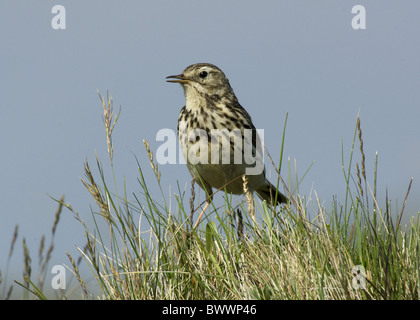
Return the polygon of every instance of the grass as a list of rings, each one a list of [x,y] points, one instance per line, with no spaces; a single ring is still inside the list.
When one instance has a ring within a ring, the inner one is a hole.
[[[176,207],[168,206],[169,200],[164,195],[167,187],[161,185],[160,171],[147,142],[144,141],[150,164],[161,192],[161,198],[151,195],[141,167],[138,160],[138,181],[142,195],[131,194],[135,200],[130,200],[125,185],[122,191],[117,188],[113,160],[112,133],[118,117],[113,112],[112,98],[100,96],[104,111],[104,120],[113,186],[108,186],[103,163],[96,157],[96,177],[86,160],[83,184],[90,193],[97,207],[91,211],[95,227],[91,231],[76,210],[60,198],[52,235],[63,207],[67,208],[85,231],[86,245],[79,248],[80,256],[78,262],[68,253],[72,271],[80,285],[81,298],[90,299],[329,299],[420,299],[419,214],[411,218],[408,226],[402,227],[401,222],[412,182],[411,180],[400,212],[393,212],[387,196],[383,205],[378,204],[376,192],[376,156],[373,191],[366,178],[365,159],[360,118],[356,122],[353,140],[347,164],[342,146],[342,165],[345,184],[345,201],[342,205],[334,199],[329,209],[325,208],[317,197],[312,202],[290,192],[291,202],[276,211],[263,203],[255,203],[250,192],[246,192],[244,204],[233,205],[230,197],[225,194],[223,206],[210,205],[212,215],[206,216],[195,230],[191,216],[203,205],[195,200],[197,189],[193,180],[189,199],[180,189],[175,195]],[[46,299],[43,289],[44,276],[39,277],[36,286],[31,277],[29,252],[25,251],[25,275],[23,283],[19,282],[32,295],[40,299]],[[99,296],[93,294],[78,271],[81,263],[89,267],[100,288]],[[361,159],[356,165],[356,173],[352,175],[357,144]],[[17,237],[16,228],[12,241],[9,260]],[[40,254],[45,264],[49,261],[51,251],[46,255]],[[3,298],[11,297],[8,290],[3,290]],[[217,197],[223,197],[223,191],[219,191]],[[244,190],[248,181],[244,178]]]

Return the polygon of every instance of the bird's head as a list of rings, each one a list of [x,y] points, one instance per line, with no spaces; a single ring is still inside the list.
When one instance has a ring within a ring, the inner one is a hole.
[[[207,63],[199,63],[188,66],[182,73],[183,74],[169,76],[166,78],[168,82],[175,83],[180,83],[183,87],[186,94],[192,89],[194,89],[200,93],[212,95],[215,94],[222,96],[228,93],[232,92],[232,90],[228,80],[223,71],[214,65]]]

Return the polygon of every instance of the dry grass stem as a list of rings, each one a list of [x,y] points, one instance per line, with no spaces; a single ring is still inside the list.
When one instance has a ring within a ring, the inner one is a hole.
[[[114,114],[113,104],[113,100],[111,96],[107,93],[107,97],[106,98],[100,95],[99,91],[97,91],[99,97],[102,103],[103,109],[103,116],[102,118],[104,125],[106,133],[107,149],[110,156],[111,164],[113,163],[113,154],[112,133],[121,111],[121,107],[117,115]]]
[[[70,254],[71,253],[66,252],[66,254],[68,257],[72,266],[75,276],[79,283],[81,287],[85,298],[89,297],[88,296],[88,291],[86,287],[86,285],[84,281],[81,277],[79,271],[79,270],[73,258]]]
[[[158,181],[159,184],[160,182],[161,173],[158,170],[158,166],[157,162],[155,165],[154,160],[153,153],[150,149],[149,143],[145,140],[143,138],[143,142],[145,146],[146,150],[147,153],[149,158],[150,164],[153,170]]]

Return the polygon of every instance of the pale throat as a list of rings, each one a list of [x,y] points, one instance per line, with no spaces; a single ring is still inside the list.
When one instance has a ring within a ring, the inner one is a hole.
[[[188,86],[183,86],[184,88],[184,92],[186,103],[186,109],[195,112],[193,111],[198,112],[200,109],[200,105],[202,109],[206,105],[206,101],[203,95],[196,88]]]

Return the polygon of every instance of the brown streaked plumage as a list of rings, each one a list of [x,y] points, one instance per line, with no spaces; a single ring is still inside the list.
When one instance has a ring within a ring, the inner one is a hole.
[[[259,197],[271,204],[276,199],[278,204],[287,202],[287,198],[281,193],[266,179],[262,159],[262,150],[260,140],[251,118],[247,111],[241,106],[230,85],[229,81],[221,69],[209,63],[199,63],[187,67],[182,74],[167,77],[168,82],[180,83],[183,87],[186,100],[186,104],[181,110],[178,121],[178,136],[183,154],[190,172],[200,186],[210,197],[213,188],[224,188],[228,193],[239,194],[244,193],[242,175],[247,174],[249,188],[257,193]],[[212,156],[211,149],[216,147],[217,143],[219,147]],[[240,156],[240,161],[234,156],[236,150]],[[224,145],[222,143],[223,139],[231,142]],[[252,150],[252,154],[248,154],[245,150]],[[254,165],[256,169],[250,174]],[[257,171],[257,165],[262,167]],[[227,154],[223,159],[223,152]],[[256,159],[255,164],[250,161]],[[202,213],[207,209],[207,205]]]

